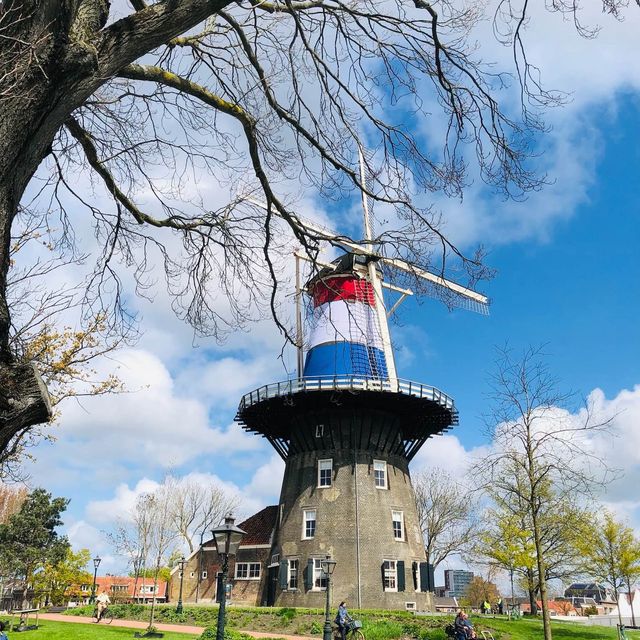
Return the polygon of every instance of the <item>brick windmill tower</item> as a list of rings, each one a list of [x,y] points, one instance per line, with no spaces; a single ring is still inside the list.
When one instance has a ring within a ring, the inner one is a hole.
[[[236,418],[246,430],[264,435],[286,463],[263,603],[280,606],[323,606],[326,581],[320,562],[329,554],[338,562],[331,581],[335,601],[346,600],[352,607],[427,610],[431,606],[432,573],[427,565],[408,465],[426,440],[458,423],[454,400],[432,386],[397,378],[382,289],[396,289],[403,297],[411,293],[383,282],[380,265],[405,270],[426,279],[433,287],[444,290],[448,302],[484,312],[489,304],[486,297],[397,259],[388,260],[372,251],[371,244],[341,243],[346,253],[321,269],[303,288],[311,299],[310,331],[305,359],[299,350],[299,378],[262,387],[242,397]],[[310,232],[335,240],[338,236],[305,221]],[[367,202],[364,198],[366,240],[372,238]]]

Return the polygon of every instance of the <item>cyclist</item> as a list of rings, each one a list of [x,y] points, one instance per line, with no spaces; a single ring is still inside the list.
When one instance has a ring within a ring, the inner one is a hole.
[[[348,613],[346,604],[343,600],[339,606],[335,621],[339,628],[341,635],[342,640],[346,640],[346,635],[349,628],[349,623],[352,619]]]
[[[97,613],[96,617],[98,623],[107,607],[110,603],[110,599],[107,593],[103,591],[98,596],[96,599],[96,605]]]

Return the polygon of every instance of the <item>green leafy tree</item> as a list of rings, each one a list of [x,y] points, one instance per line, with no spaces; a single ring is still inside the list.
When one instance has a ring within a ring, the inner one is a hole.
[[[598,519],[591,536],[582,540],[580,548],[584,556],[584,569],[598,580],[612,587],[616,601],[619,602],[621,588],[640,572],[640,547],[632,528],[615,519],[611,513],[606,512]],[[620,607],[618,607],[618,615],[620,624],[622,624]]]
[[[22,504],[18,512],[10,516],[6,524],[0,524],[0,566],[5,575],[11,575],[24,586],[33,583],[34,574],[48,563],[55,564],[64,561],[70,546],[66,537],[58,535],[56,528],[62,525],[61,515],[66,509],[69,501],[65,498],[52,498],[51,494],[40,487],[31,492]]]
[[[64,605],[72,598],[79,595],[79,587],[83,584],[91,584],[93,576],[86,568],[91,559],[90,551],[86,548],[75,553],[71,548],[67,548],[65,556],[62,560],[56,563],[46,562],[41,570],[34,575],[34,590],[40,603],[45,604]]]
[[[589,404],[577,412],[568,409],[573,395],[559,391],[558,381],[552,376],[541,349],[529,348],[518,358],[508,349],[501,349],[492,380],[492,410],[490,421],[493,449],[483,462],[484,486],[507,502],[524,515],[532,533],[535,550],[537,586],[540,595],[545,640],[551,640],[552,634],[548,604],[548,576],[551,560],[548,546],[551,538],[550,514],[555,506],[575,495],[584,495],[607,479],[607,469],[603,461],[594,454],[588,440],[599,432],[607,430],[611,420],[598,420]]]

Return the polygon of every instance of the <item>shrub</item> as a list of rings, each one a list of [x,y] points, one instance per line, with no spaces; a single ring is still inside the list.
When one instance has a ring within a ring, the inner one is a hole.
[[[282,618],[283,622],[287,623],[291,621],[292,619],[296,617],[297,613],[296,609],[288,607],[285,607],[280,609],[277,613],[278,616]]]
[[[319,623],[314,621],[315,622],[312,622],[309,629],[309,633],[313,635],[318,635],[322,633],[323,632],[323,628]]]

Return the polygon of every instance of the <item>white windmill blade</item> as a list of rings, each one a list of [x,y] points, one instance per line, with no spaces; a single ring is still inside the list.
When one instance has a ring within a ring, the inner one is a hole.
[[[489,300],[486,296],[398,258],[388,258],[352,240],[348,239],[334,231],[300,217],[296,216],[301,228],[313,236],[340,246],[354,253],[372,257],[381,262],[402,271],[423,279],[431,284],[431,292],[434,297],[443,299],[449,305],[468,309],[486,315],[488,314]],[[246,198],[247,201],[262,208],[267,209],[267,204],[251,198]]]

